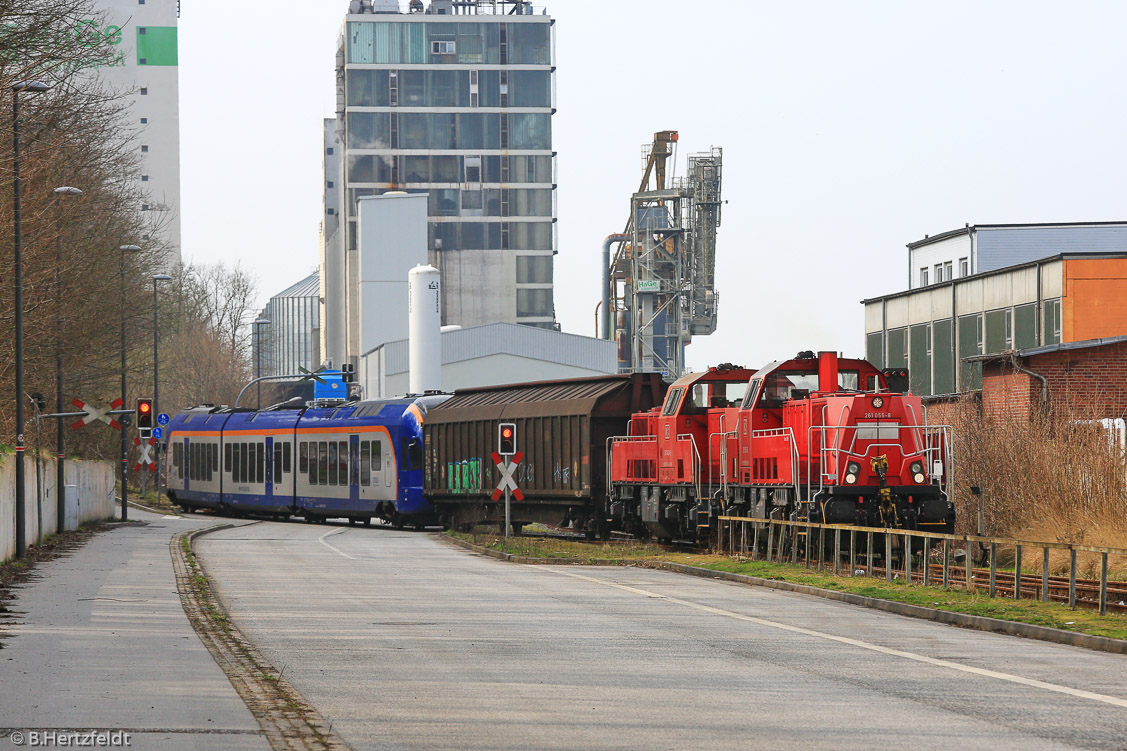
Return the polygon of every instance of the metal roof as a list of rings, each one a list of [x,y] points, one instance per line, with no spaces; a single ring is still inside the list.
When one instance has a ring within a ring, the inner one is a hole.
[[[660,388],[660,377],[656,374],[617,374],[584,378],[459,389],[450,399],[428,411],[427,423],[438,424],[471,420],[486,420],[513,417],[580,415],[626,415],[630,413],[648,384],[650,396],[658,403],[664,390]]]
[[[1046,345],[1020,350],[1010,350],[999,353],[971,356],[962,359],[966,362],[983,362],[1008,359],[1014,355],[1021,357],[1028,357],[1062,351],[1067,351],[1085,349],[1127,342],[1127,335],[1118,336]]]
[[[480,358],[498,354],[506,354],[608,373],[617,373],[617,343],[610,341],[506,322],[500,322],[485,325],[443,332],[441,336],[442,346],[442,363],[447,364]],[[367,356],[383,349],[386,375],[404,374],[409,371],[408,340],[402,339],[382,344],[363,354]]]
[[[1092,227],[1122,227],[1127,229],[1127,221],[1104,221],[1102,222],[1071,222],[1049,223],[975,224],[968,224],[962,228],[946,231],[936,235],[926,236],[920,240],[908,243],[906,247],[910,250],[963,234],[967,234],[982,229],[1040,229],[1063,228]]]
[[[312,274],[272,297],[271,299],[283,298],[306,297],[314,297],[319,296],[319,272],[315,270]]]

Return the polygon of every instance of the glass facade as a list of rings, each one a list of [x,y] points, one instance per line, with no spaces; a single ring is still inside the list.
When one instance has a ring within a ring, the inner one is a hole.
[[[260,332],[262,375],[278,375],[299,373],[299,368],[314,369],[319,366],[321,359],[318,349],[319,322],[319,276],[316,272],[271,299],[261,315],[272,323],[262,327]]]
[[[392,190],[428,194],[429,240],[432,260],[449,280],[444,286],[444,323],[475,325],[493,320],[472,320],[469,304],[449,305],[452,296],[508,300],[511,307],[500,319],[529,324],[555,324],[551,268],[555,251],[555,167],[552,146],[552,115],[554,111],[553,24],[548,16],[479,15],[453,18],[409,14],[390,17],[348,17],[343,44],[343,111],[338,114],[344,126],[347,239],[348,250],[355,250],[355,199]],[[459,290],[457,278],[487,279],[487,289]],[[467,273],[467,264],[481,263],[481,272]],[[446,315],[449,309],[462,311],[462,318]]]

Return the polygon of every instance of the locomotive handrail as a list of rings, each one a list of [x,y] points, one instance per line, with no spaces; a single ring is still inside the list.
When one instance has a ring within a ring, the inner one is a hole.
[[[700,470],[701,460],[699,451],[695,441],[695,437],[691,434],[677,434],[677,441],[686,440],[691,444],[694,464],[693,469],[694,484],[698,501],[702,498],[700,480]]]
[[[751,438],[759,437],[763,438],[781,436],[787,437],[791,451],[791,486],[795,494],[795,502],[799,500],[801,481],[799,471],[799,453],[793,428],[789,426],[784,428],[776,428],[751,431]]]
[[[896,424],[882,424],[880,428],[897,430],[897,442],[886,442],[879,439],[870,443],[866,449],[866,453],[874,448],[893,448],[903,451],[903,444],[900,437],[903,430],[916,431],[914,445],[917,453],[923,453],[927,466],[927,474],[932,477],[935,458],[943,460],[944,447],[950,445],[948,433],[952,426],[945,425]],[[820,447],[819,492],[826,489],[825,479],[836,475],[825,471],[826,459],[831,455],[846,455],[857,454],[857,436],[858,424],[843,426],[812,425],[808,427],[808,456],[812,451],[812,435],[815,430],[820,431],[821,443]],[[826,445],[825,434],[829,429],[853,431],[848,447]],[[808,499],[813,497],[812,475],[808,475]],[[942,492],[946,492],[947,484],[940,475],[938,486]],[[940,441],[932,442],[935,435],[940,437]],[[945,473],[947,468],[947,462],[943,462]],[[922,433],[923,441],[919,440]]]

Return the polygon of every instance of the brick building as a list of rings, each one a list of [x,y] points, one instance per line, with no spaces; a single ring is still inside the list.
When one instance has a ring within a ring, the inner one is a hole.
[[[982,363],[982,380],[981,401],[983,414],[994,419],[1027,419],[1033,411],[1045,404],[1066,404],[1092,420],[1127,417],[1127,335],[1056,344],[972,358]]]

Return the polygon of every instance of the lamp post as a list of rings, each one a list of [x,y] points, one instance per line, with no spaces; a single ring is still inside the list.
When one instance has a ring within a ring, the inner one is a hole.
[[[158,307],[157,288],[158,282],[170,281],[172,277],[166,274],[156,274],[152,276],[153,282],[153,346],[154,368],[153,410],[156,415],[160,415],[159,396],[159,353],[158,344],[159,340],[158,317]],[[161,491],[161,441],[157,445],[156,470],[156,488],[158,497]]]
[[[127,403],[126,398],[126,368],[127,364],[126,345],[125,270],[125,252],[139,252],[141,248],[135,245],[120,245],[120,306],[121,310],[120,331],[121,387],[120,397],[123,409]],[[122,504],[121,521],[128,521],[128,489],[127,485],[128,477],[128,432],[123,424],[121,431],[121,496]]]
[[[50,85],[37,81],[22,81],[10,85],[13,96],[13,154],[14,262],[15,352],[16,451],[15,485],[16,499],[16,557],[23,557],[26,553],[26,522],[25,493],[26,489],[24,431],[25,423],[24,398],[22,253],[21,220],[21,191],[19,141],[19,95],[24,92],[41,93],[49,90]]]
[[[261,377],[261,345],[259,327],[272,324],[270,320],[265,318],[259,318],[253,322],[254,330],[254,336],[256,367],[256,379]],[[261,409],[261,382],[256,385],[257,391],[257,409]]]
[[[61,414],[64,410],[63,402],[64,382],[63,378],[62,329],[62,215],[60,202],[61,196],[74,196],[81,195],[82,191],[76,187],[63,186],[54,189],[56,216],[56,260],[55,281],[56,303],[55,343],[56,355],[56,412]],[[57,532],[61,534],[65,529],[65,481],[64,464],[65,454],[63,417],[57,419],[56,436],[56,496]]]

